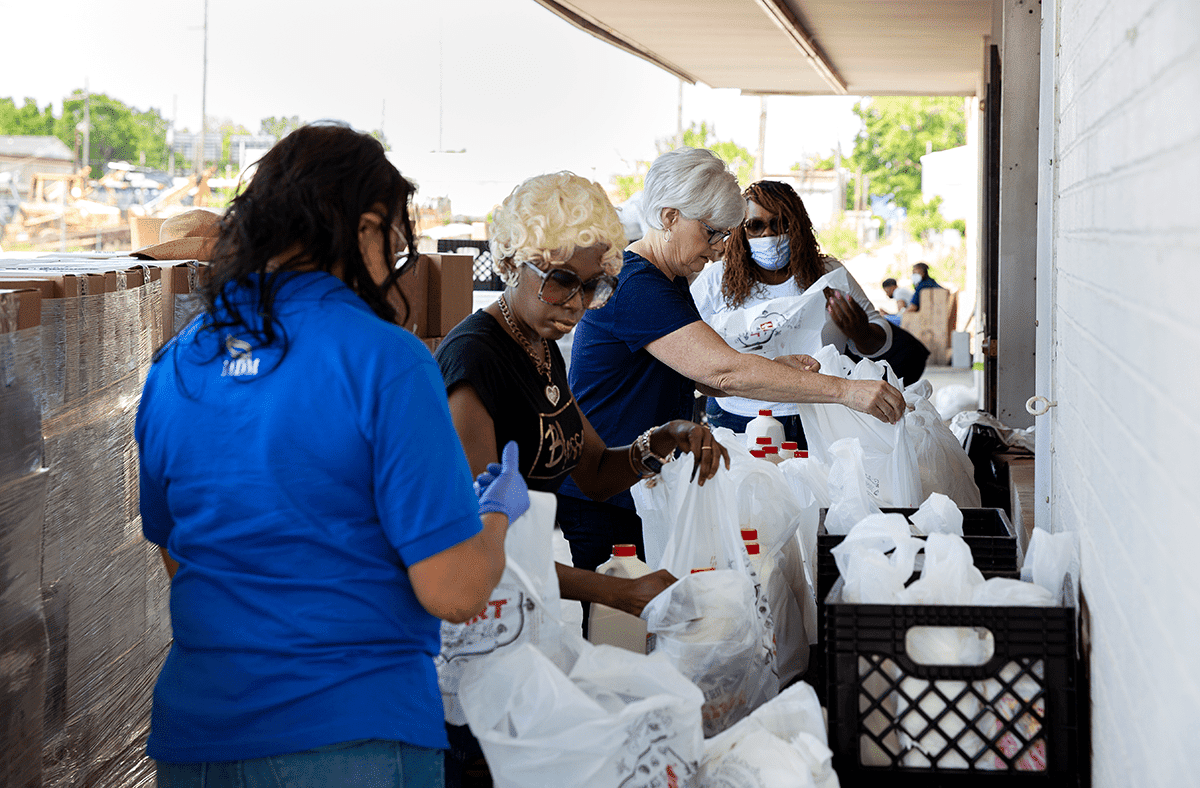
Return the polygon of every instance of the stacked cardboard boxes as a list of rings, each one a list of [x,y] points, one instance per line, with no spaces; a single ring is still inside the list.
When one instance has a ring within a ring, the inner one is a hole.
[[[154,352],[197,313],[207,265],[193,261],[144,261],[121,255],[19,256],[0,255],[0,785],[44,785],[151,786],[155,768],[143,755],[154,681],[170,643],[167,577],[156,549],[142,538],[138,502],[138,460],[133,428],[142,386]],[[433,254],[422,258],[401,280],[409,310],[404,324],[432,349],[471,309],[471,257]]]

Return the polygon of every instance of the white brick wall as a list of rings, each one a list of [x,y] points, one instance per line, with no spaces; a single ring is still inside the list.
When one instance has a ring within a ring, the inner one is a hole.
[[[1195,0],[1058,0],[1057,193],[1054,238],[1054,409],[1051,513],[1053,530],[1076,530],[1081,534],[1083,590],[1091,613],[1094,784],[1096,788],[1200,785],[1200,358],[1200,64],[1200,3]],[[1055,5],[1047,1],[1043,13],[1055,13]]]

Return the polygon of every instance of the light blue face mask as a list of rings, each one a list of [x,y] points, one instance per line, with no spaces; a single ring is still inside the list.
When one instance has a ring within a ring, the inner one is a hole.
[[[749,246],[752,258],[757,265],[766,270],[775,271],[785,268],[790,260],[790,240],[788,236],[783,235],[748,239]]]

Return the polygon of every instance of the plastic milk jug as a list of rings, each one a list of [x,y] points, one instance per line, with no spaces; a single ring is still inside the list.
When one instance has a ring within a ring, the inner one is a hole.
[[[760,409],[759,415],[749,421],[746,426],[746,442],[750,447],[755,447],[758,438],[765,437],[770,438],[770,445],[779,446],[785,439],[784,429],[782,423],[772,417],[772,412],[768,409]]]
[[[649,647],[646,622],[636,616],[596,603],[591,604],[588,640],[594,644],[606,644],[623,648],[641,654],[647,654]],[[600,574],[632,579],[651,573],[650,567],[636,557],[635,545],[615,545],[610,559],[595,570]]]
[[[784,458],[781,453],[779,447],[772,445],[764,448],[765,459],[776,464],[782,462]]]

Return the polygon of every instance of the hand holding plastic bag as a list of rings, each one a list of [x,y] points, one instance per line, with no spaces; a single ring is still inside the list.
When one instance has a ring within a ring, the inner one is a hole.
[[[442,695],[446,722],[456,725],[466,724],[458,694],[460,681],[468,665],[525,643],[539,644],[546,653],[557,653],[562,635],[560,595],[554,561],[553,533],[556,508],[555,495],[531,491],[528,510],[509,525],[505,540],[506,567],[499,583],[485,606],[473,620],[460,624],[441,622],[441,651],[434,661]]]

